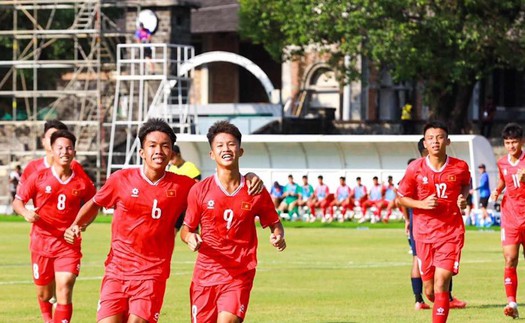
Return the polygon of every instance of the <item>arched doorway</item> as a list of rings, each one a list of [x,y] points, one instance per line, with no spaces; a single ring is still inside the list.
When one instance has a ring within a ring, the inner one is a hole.
[[[336,77],[335,71],[328,65],[324,63],[312,65],[309,71],[305,76],[303,88],[308,94],[308,98],[305,104],[307,108],[305,113],[314,113],[314,114],[320,110],[327,110],[334,113],[336,119],[340,119],[341,114],[340,109],[341,96],[340,85]]]

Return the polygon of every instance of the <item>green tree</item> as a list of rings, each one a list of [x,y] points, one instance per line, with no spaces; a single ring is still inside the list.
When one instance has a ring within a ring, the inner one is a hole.
[[[366,57],[380,67],[387,67],[396,81],[418,81],[423,83],[425,103],[429,105],[431,117],[449,121],[450,131],[458,133],[466,123],[467,109],[473,88],[476,82],[497,68],[511,68],[521,70],[525,65],[525,2],[521,0],[461,0],[442,1],[420,0],[241,0],[240,18],[242,35],[264,45],[276,60],[281,60],[295,54],[301,54],[309,45],[316,44],[321,47],[335,44],[336,50],[331,49],[334,66],[341,70],[342,57],[348,54],[353,64],[345,71],[350,79],[357,79],[361,75],[356,60],[361,56]]]

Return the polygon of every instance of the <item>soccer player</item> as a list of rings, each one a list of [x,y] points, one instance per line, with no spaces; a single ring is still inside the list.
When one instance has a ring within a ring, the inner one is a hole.
[[[334,208],[341,208],[341,212],[339,222],[344,222],[346,215],[347,210],[350,205],[351,195],[351,190],[346,183],[346,178],[342,176],[340,178],[340,186],[336,190],[335,198],[330,204],[329,209],[331,218],[334,218]]]
[[[429,154],[427,157],[418,159],[409,165],[398,189],[399,200],[402,205],[413,209],[413,230],[425,294],[434,304],[432,317],[434,323],[446,322],[450,308],[449,291],[451,277],[458,273],[461,252],[464,242],[464,225],[461,212],[466,206],[466,200],[470,187],[470,176],[468,165],[462,160],[448,156],[446,150],[450,142],[447,128],[443,123],[435,121],[427,123],[424,127],[424,145]]]
[[[497,161],[499,173],[499,178],[497,186],[491,195],[492,200],[496,201],[504,189],[505,191],[501,205],[501,237],[504,257],[505,261],[504,284],[508,304],[504,309],[504,314],[513,318],[519,318],[517,299],[516,301],[518,281],[517,272],[520,245],[525,243],[525,185],[520,184],[525,182],[525,154],[522,148],[524,143],[522,127],[515,123],[509,123],[504,128],[502,132],[503,143],[508,154]]]
[[[292,175],[290,174],[288,177],[288,182],[283,189],[282,200],[279,206],[278,211],[280,215],[281,212],[288,213],[290,220],[293,219],[293,214],[296,209],[297,205],[297,201],[299,197],[301,190],[298,184],[295,183]]]
[[[382,221],[387,224],[392,213],[394,208],[397,207],[397,191],[395,186],[393,182],[393,178],[392,176],[388,176],[387,183],[384,187],[385,191],[384,196],[384,200],[387,202],[381,205],[383,207],[387,206],[386,207],[386,214]],[[381,214],[381,210],[379,210],[380,215]]]
[[[305,219],[308,219],[308,215],[309,211],[308,203],[313,199],[314,195],[314,190],[312,186],[308,182],[308,176],[303,174],[302,179],[303,183],[300,188],[301,189],[299,197],[297,201],[297,205],[298,207],[303,209],[304,213]],[[313,222],[316,220],[315,215],[310,214],[310,221]]]
[[[351,203],[354,207],[358,207],[362,210],[362,206],[365,201],[366,201],[368,194],[367,188],[366,186],[362,184],[362,180],[360,176],[356,177],[356,186],[353,188],[351,197],[352,195]],[[353,212],[353,208],[351,211]]]
[[[373,176],[373,184],[369,191],[368,198],[363,202],[361,206],[363,215],[359,222],[360,223],[364,223],[366,220],[366,216],[367,208],[371,207],[375,207],[376,209],[375,213],[373,214],[371,219],[371,223],[375,223],[379,221],[381,216],[381,212],[382,208],[386,207],[387,203],[384,198],[385,189],[382,184],[379,183],[377,176]]]
[[[96,194],[80,211],[72,226],[65,233],[66,241],[75,242],[80,235],[80,228],[91,222],[96,216],[100,207],[113,208],[111,248],[105,263],[105,273],[101,287],[97,321],[105,323],[124,322],[144,323],[158,321],[163,301],[166,283],[170,273],[170,263],[174,247],[174,240],[181,217],[187,206],[187,198],[190,188],[195,184],[194,180],[186,176],[174,174],[165,170],[170,158],[176,137],[171,127],[161,119],[150,119],[141,126],[138,134],[141,145],[139,153],[143,161],[143,167],[119,170],[110,176],[105,184]]]
[[[46,154],[46,156],[32,161],[28,163],[23,172],[20,178],[19,187],[21,187],[26,179],[32,174],[38,171],[43,169],[50,168],[53,162],[53,158],[54,154],[52,149],[50,139],[53,133],[59,130],[68,130],[67,126],[59,120],[54,119],[46,122],[44,126],[44,132],[42,137],[41,142]],[[70,166],[77,176],[83,176],[89,179],[88,175],[85,172],[80,164],[75,160],[73,160]]]
[[[326,210],[329,206],[331,202],[330,197],[329,187],[325,184],[324,185],[324,180],[322,175],[318,175],[318,186],[315,188],[313,198],[307,203],[310,208],[312,217],[316,217],[316,213],[315,209],[320,207],[322,214],[322,221],[323,223],[327,221],[330,222],[333,220],[330,216],[326,217]]]
[[[257,262],[256,251],[258,243],[254,219],[258,216],[263,227],[271,227],[270,242],[277,250],[282,251],[286,246],[283,227],[276,212],[269,193],[265,191],[256,196],[249,196],[244,179],[239,170],[239,160],[244,152],[241,146],[241,134],[237,127],[226,121],[219,121],[210,127],[207,136],[211,148],[210,157],[215,161],[217,173],[196,184],[191,190],[188,200],[188,207],[181,233],[181,238],[192,251],[199,251],[190,288],[191,322],[201,322],[238,323],[243,321],[247,310]]]
[[[33,278],[37,291],[37,297],[44,322],[70,322],[72,315],[72,297],[73,287],[80,270],[81,256],[81,243],[80,239],[73,244],[66,243],[63,236],[66,229],[70,226],[81,206],[95,195],[95,189],[93,183],[85,177],[79,175],[70,167],[75,155],[75,136],[66,130],[57,130],[50,136],[50,145],[53,155],[53,163],[51,167],[35,172],[25,180],[24,185],[19,189],[13,204],[13,209],[32,224],[30,244]],[[57,306],[53,315],[51,299],[56,294]],[[33,200],[34,210],[29,209],[24,206],[29,200]]]

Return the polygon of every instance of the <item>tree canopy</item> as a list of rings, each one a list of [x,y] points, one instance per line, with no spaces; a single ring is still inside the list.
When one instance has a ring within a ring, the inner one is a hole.
[[[331,47],[335,67],[341,69],[342,56],[348,55],[353,63],[346,72],[350,79],[358,79],[360,71],[356,62],[360,56],[366,57],[379,66],[387,68],[396,81],[416,81],[423,82],[425,103],[430,107],[431,118],[453,121],[449,123],[452,132],[459,132],[466,120],[468,103],[475,83],[497,68],[511,68],[521,70],[525,65],[525,2],[521,0],[456,0],[448,1],[414,0],[241,0],[240,18],[242,35],[264,45],[276,60],[287,59],[289,55],[300,54],[311,45],[337,45]],[[284,52],[285,47],[293,50]]]

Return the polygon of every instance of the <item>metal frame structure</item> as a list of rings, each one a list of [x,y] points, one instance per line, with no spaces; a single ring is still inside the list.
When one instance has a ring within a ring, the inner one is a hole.
[[[139,155],[140,144],[138,134],[141,124],[151,118],[160,118],[166,120],[177,133],[191,134],[195,132],[197,120],[196,112],[190,113],[190,104],[189,99],[191,87],[191,74],[193,69],[182,69],[183,64],[192,59],[195,54],[194,47],[185,45],[175,45],[160,43],[151,44],[119,44],[117,48],[116,85],[111,124],[107,171],[107,176],[116,170],[128,167],[140,166],[141,162]],[[151,50],[151,55],[145,54]]]
[[[7,134],[12,133],[11,139],[4,136],[4,144],[8,147],[8,161],[24,162],[23,158],[32,150],[32,158],[44,154],[38,146],[38,140],[45,119],[57,117],[69,125],[77,137],[77,156],[90,159],[96,166],[94,170],[97,183],[100,183],[101,175],[104,133],[103,122],[106,110],[111,104],[114,93],[109,72],[114,69],[114,50],[116,43],[121,41],[128,35],[120,30],[106,13],[106,9],[119,7],[123,9],[130,6],[130,1],[123,4],[113,0],[0,0],[0,10],[11,10],[13,19],[11,30],[0,30],[0,36],[12,40],[12,61],[0,61],[0,98],[11,102],[12,120],[1,120],[0,125]],[[54,45],[67,46],[71,49],[61,59],[51,60],[46,58]],[[51,74],[58,78],[68,74],[63,87],[59,88],[54,83],[42,89],[42,79]],[[29,138],[23,144],[17,134],[23,129]],[[22,115],[27,115],[21,120],[17,118]]]

